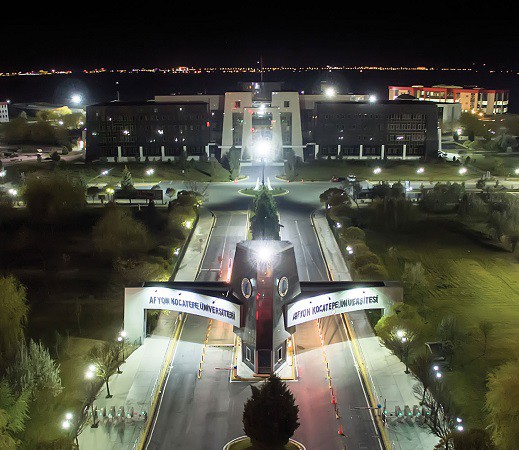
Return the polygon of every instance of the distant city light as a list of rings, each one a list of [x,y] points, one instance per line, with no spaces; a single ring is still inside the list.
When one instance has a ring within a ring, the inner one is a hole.
[[[417,169],[417,173],[419,174],[424,173],[424,169],[425,168],[421,167]]]
[[[381,169],[380,167],[376,167],[373,171],[374,174],[379,174],[381,173]]]
[[[459,174],[463,175],[464,174],[468,171],[467,170],[465,167],[463,167],[459,169]]]
[[[146,175],[150,176],[154,174],[154,169],[152,168],[148,169],[147,169],[145,173],[146,173]]]
[[[515,174],[518,175],[519,175],[519,168],[516,168],[514,171]]]

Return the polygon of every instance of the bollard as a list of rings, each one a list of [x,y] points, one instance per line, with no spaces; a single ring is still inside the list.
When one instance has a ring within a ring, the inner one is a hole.
[[[344,436],[343,428],[342,424],[341,424],[338,431],[338,434]]]

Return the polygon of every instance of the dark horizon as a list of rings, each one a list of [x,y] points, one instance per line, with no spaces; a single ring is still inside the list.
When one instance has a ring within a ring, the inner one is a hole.
[[[121,5],[98,5],[94,2],[78,12],[67,10],[59,11],[59,20],[49,18],[48,12],[38,15],[38,9],[20,12],[20,22],[10,21],[3,26],[7,39],[0,40],[0,72],[27,71],[42,69],[77,70],[106,67],[113,68],[146,67],[255,67],[262,56],[265,67],[346,65],[471,67],[487,65],[498,68],[518,69],[518,64],[511,58],[519,43],[519,35],[511,19],[500,19],[499,28],[489,27],[490,19],[483,19],[473,7],[452,6],[452,12],[440,11],[430,6],[417,11],[415,6],[384,6],[377,11],[361,11],[359,6],[347,5],[347,16],[330,6],[316,13],[287,5],[285,11],[260,10],[258,6],[240,11],[220,9],[210,10],[205,6],[196,11],[186,11],[181,7],[144,6],[131,2]]]

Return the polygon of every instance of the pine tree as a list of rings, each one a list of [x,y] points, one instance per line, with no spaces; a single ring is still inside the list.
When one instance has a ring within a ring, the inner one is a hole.
[[[278,376],[272,374],[269,378],[260,388],[251,385],[252,397],[245,402],[243,417],[244,432],[250,438],[254,448],[267,450],[282,449],[293,435],[296,429],[300,426],[298,417],[299,407],[295,405],[294,396]]]
[[[121,189],[126,190],[130,190],[134,188],[132,177],[131,173],[126,165],[125,166],[125,167],[122,174],[121,185]]]

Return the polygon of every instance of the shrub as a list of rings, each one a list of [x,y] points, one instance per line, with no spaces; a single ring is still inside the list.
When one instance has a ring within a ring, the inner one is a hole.
[[[352,263],[352,267],[356,270],[360,270],[358,269],[361,268],[370,264],[380,265],[381,263],[380,259],[379,258],[375,253],[371,252],[367,252],[362,254],[358,255],[355,256],[355,252],[354,255],[354,259]]]
[[[383,280],[388,278],[388,274],[385,268],[378,264],[371,263],[357,269],[356,271],[359,276],[367,280]]]
[[[358,241],[364,241],[365,239],[365,233],[362,229],[357,227],[352,226],[340,231],[340,235],[346,242],[351,243]]]

